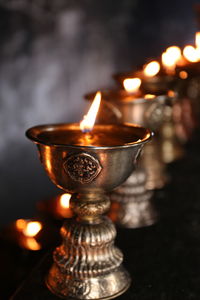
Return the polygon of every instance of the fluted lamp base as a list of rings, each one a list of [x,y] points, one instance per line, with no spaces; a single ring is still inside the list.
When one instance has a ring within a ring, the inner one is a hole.
[[[48,287],[53,293],[62,298],[67,299],[68,297],[76,299],[112,299],[123,293],[129,288],[131,280],[129,275],[122,265],[123,257],[122,253],[113,243],[116,235],[116,231],[114,226],[108,218],[105,217],[95,224],[80,223],[76,220],[71,220],[65,223],[61,230],[64,243],[54,251],[54,263],[51,268],[46,279],[46,283]]]
[[[74,281],[74,279],[67,278],[63,273],[61,278],[55,282],[53,278],[55,276],[60,276],[60,272],[55,264],[52,268],[46,283],[51,292],[63,299],[70,297],[70,299],[99,299],[97,300],[104,299],[112,299],[117,297],[124,293],[128,289],[130,285],[130,277],[126,270],[121,266],[116,270],[110,273],[105,276],[101,276],[94,278],[86,279],[78,281]],[[80,293],[75,298],[71,296],[71,292],[75,285],[75,290],[79,289]]]

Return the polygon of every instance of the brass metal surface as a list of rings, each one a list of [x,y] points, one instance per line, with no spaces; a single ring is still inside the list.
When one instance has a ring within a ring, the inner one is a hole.
[[[148,127],[155,132],[156,142],[154,142],[155,138],[154,136],[152,140],[145,148],[141,157],[140,162],[147,174],[147,181],[146,188],[152,190],[162,188],[166,182],[165,163],[163,160],[164,154],[161,152],[167,150],[163,145],[162,140],[162,135],[159,134],[159,130],[165,121],[166,108],[173,104],[174,99],[166,95],[160,95],[150,99],[138,98],[133,94],[128,93],[128,99],[124,101],[124,92],[122,96],[121,91],[106,90],[102,90],[102,108],[98,116],[101,123],[106,123],[111,120],[117,123],[126,122],[138,124],[142,126]],[[88,100],[92,100],[94,96],[94,92],[85,96]],[[104,111],[110,110],[113,112],[109,114],[109,121],[107,115]],[[115,114],[117,110],[118,114]]]
[[[101,91],[102,97],[102,108],[98,115],[98,119],[100,123],[106,123],[110,121],[117,123],[122,123],[127,122],[151,128],[151,130],[157,130],[163,121],[163,116],[166,102],[170,100],[171,98],[165,95],[158,95],[153,98],[149,99],[144,99],[144,94],[139,95],[132,94],[125,91],[117,90],[111,90],[107,89]],[[84,96],[86,99],[92,101],[93,97],[94,99],[95,91]]]
[[[146,186],[146,182],[147,176],[144,169],[136,167],[136,169],[124,183],[114,191],[111,194],[111,208],[109,214],[109,216],[117,225],[128,228],[138,228],[152,225],[152,224],[156,223],[158,216],[152,200],[153,195],[154,191],[147,190]]]
[[[106,194],[126,180],[132,172],[135,166],[135,162],[142,147],[150,138],[151,134],[146,129],[131,125],[124,125],[117,127],[124,131],[124,143],[118,146],[94,147],[73,145],[60,143],[56,136],[56,143],[54,143],[55,134],[58,130],[63,134],[75,125],[71,124],[38,126],[32,128],[27,131],[27,136],[37,144],[41,161],[48,175],[54,184],[68,192],[73,193],[71,203],[71,207],[75,215],[74,218],[65,222],[61,230],[63,242],[54,252],[54,262],[47,276],[46,281],[48,288],[58,296],[65,298],[70,297],[78,299],[108,299],[115,298],[126,290],[130,284],[130,276],[122,266],[123,256],[121,252],[114,244],[116,233],[113,223],[106,217],[102,216],[108,211],[110,204],[110,200]],[[128,144],[126,135],[127,131],[134,137],[138,135],[139,140]],[[46,132],[51,132],[51,142],[47,137]]]

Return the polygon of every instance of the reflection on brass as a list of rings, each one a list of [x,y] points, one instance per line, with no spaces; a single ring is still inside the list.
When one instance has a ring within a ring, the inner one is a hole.
[[[125,182],[121,186],[111,193],[111,202],[112,200],[111,208],[109,213],[109,217],[117,224],[124,227],[129,228],[136,228],[153,225],[157,220],[157,215],[156,211],[152,202],[153,191],[147,190],[146,185],[146,175],[144,170],[137,168]]]
[[[152,131],[153,130],[157,129],[163,121],[163,115],[165,107],[166,100],[166,96],[160,95],[154,97],[150,99],[144,99],[145,94],[137,95],[131,94],[125,91],[117,90],[101,90],[102,98],[102,104],[101,109],[98,114],[98,119],[100,123],[110,122],[121,123],[126,122],[138,124],[142,126],[150,127]],[[90,93],[85,96],[89,101],[93,100],[95,93]]]
[[[194,63],[190,66],[191,70],[190,71],[186,69],[188,72],[188,78],[185,80],[180,80],[177,90],[178,90],[178,98],[176,102],[176,105],[173,111],[173,115],[175,124],[176,135],[177,135],[180,141],[184,143],[191,139],[195,130],[199,127],[200,123],[200,81],[199,70],[200,62]]]
[[[71,130],[74,125],[60,124],[62,125],[37,126],[28,130],[27,136],[37,144],[43,165],[48,175],[54,184],[68,192],[72,193],[73,195],[70,201],[70,206],[74,213],[75,217],[66,221],[61,229],[62,243],[54,252],[53,256],[54,262],[46,278],[46,283],[49,289],[58,296],[68,300],[71,297],[77,299],[109,299],[114,298],[125,292],[130,284],[130,279],[129,275],[122,265],[123,258],[123,254],[114,244],[116,233],[114,225],[108,218],[103,216],[108,210],[110,206],[110,200],[106,194],[125,181],[132,172],[134,168],[135,159],[144,143],[148,141],[150,137],[149,131],[139,127],[129,126],[121,126],[121,131],[129,129],[134,137],[136,132],[140,141],[128,144],[127,145],[125,136],[124,143],[118,146],[95,147],[81,145],[81,146],[66,145],[60,142],[61,137],[63,141],[63,136],[67,130]],[[79,180],[88,168],[88,164],[93,176],[93,170],[97,171],[99,166],[102,166],[100,172],[88,182],[88,174],[86,175],[87,181]],[[77,164],[74,170],[71,164],[72,160]],[[56,137],[56,143],[53,141]],[[81,160],[75,160],[81,157]]]
[[[173,117],[174,112],[174,108],[177,104],[176,98],[176,93],[170,91],[166,94],[155,96],[154,98],[146,99],[134,94],[129,93],[123,90],[102,90],[102,97],[103,101],[101,110],[98,116],[100,123],[106,123],[111,121],[114,123],[121,123],[126,122],[138,124],[150,128],[155,132],[155,135],[151,142],[146,146],[141,157],[142,166],[146,169],[147,175],[147,189],[159,189],[163,187],[166,182],[167,177],[165,171],[165,164],[180,158],[183,154],[182,146],[176,135]],[[85,96],[88,100],[92,100],[94,96],[94,92]],[[109,119],[105,111],[109,110],[110,108]]]
[[[170,163],[182,157],[184,153],[183,148],[178,140],[177,135],[176,137],[175,125],[173,121],[173,106],[166,106],[164,114],[163,124],[161,126],[159,130],[160,138],[161,156],[161,160],[165,163]]]
[[[173,102],[173,98],[166,95],[160,95],[150,99],[139,98],[125,91],[115,90],[102,90],[102,97],[103,101],[101,109],[98,116],[100,122],[103,123],[111,122],[109,121],[120,123],[126,122],[138,124],[142,126],[148,127],[155,132],[156,140],[154,143],[155,137],[153,137],[152,141],[146,146],[141,156],[140,162],[142,166],[145,170],[147,174],[147,182],[146,187],[151,190],[158,189],[162,188],[166,182],[165,163],[162,159],[162,136],[158,134],[159,130],[164,122],[164,118],[167,104]],[[111,119],[107,119],[107,114],[104,113],[105,105],[107,111],[109,107],[111,111],[109,115]],[[92,100],[94,96],[94,92],[85,96],[87,99]],[[121,115],[118,113],[119,118],[117,120],[116,110],[122,113]],[[111,103],[111,106],[106,105]],[[115,107],[115,110],[112,108]]]
[[[155,135],[151,142],[147,145],[146,146],[139,162],[139,165],[144,168],[147,174],[147,178],[146,187],[149,190],[161,189],[165,184],[167,181],[167,177],[165,169],[165,164],[162,159],[161,146],[159,139],[157,139]]]

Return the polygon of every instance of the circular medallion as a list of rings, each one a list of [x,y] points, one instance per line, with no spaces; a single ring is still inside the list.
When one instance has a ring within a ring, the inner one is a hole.
[[[98,160],[89,154],[85,153],[79,153],[81,154],[77,154],[69,156],[64,163],[64,169],[71,178],[75,181],[77,181],[83,184],[85,183],[89,183],[95,179],[100,172],[102,168]]]

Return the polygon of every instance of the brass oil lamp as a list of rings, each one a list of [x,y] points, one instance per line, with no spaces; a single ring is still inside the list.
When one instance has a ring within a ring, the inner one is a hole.
[[[165,171],[165,165],[162,160],[161,150],[159,146],[158,136],[154,136],[150,143],[147,144],[141,156],[138,166],[124,184],[111,193],[111,199],[113,203],[118,203],[118,218],[116,212],[112,213],[112,209],[109,215],[113,221],[124,227],[134,228],[152,225],[157,221],[158,216],[152,200],[153,193],[152,191],[163,187],[167,179]],[[144,94],[140,88],[139,90],[141,80],[136,80],[130,84],[132,84],[132,89],[131,93],[121,89],[111,90],[102,90],[102,109],[98,117],[99,121],[102,123],[106,123],[110,121],[120,124],[120,123],[127,122],[151,128],[154,132],[159,127],[163,120],[163,114],[166,102],[166,96],[161,95],[157,97],[151,94]],[[92,100],[95,93],[87,94],[85,99]],[[135,84],[135,89],[133,92],[133,83]]]
[[[125,181],[132,172],[135,166],[136,159],[143,145],[150,139],[151,133],[142,127],[129,124],[104,124],[94,125],[92,131],[90,125],[95,122],[95,117],[90,115],[97,111],[93,104],[91,109],[81,123],[81,128],[86,132],[82,133],[78,123],[35,126],[27,131],[27,137],[37,145],[41,162],[49,177],[55,185],[72,195],[70,202],[71,208],[75,216],[71,219],[67,219],[61,230],[63,242],[54,252],[53,256],[54,262],[46,278],[46,284],[53,293],[65,299],[69,297],[77,299],[109,299],[114,298],[126,291],[130,284],[130,276],[122,265],[123,254],[114,244],[116,232],[113,222],[103,215],[109,210],[110,202],[107,193]],[[94,102],[98,102],[101,95],[97,94]],[[89,115],[93,120],[88,126]]]
[[[114,74],[113,77],[122,89],[124,89],[124,84],[127,79],[139,78],[141,81],[141,85],[142,89],[148,93],[153,94],[159,94],[166,93],[167,90],[172,89],[174,88],[175,84],[176,83],[175,78],[171,72],[166,72],[164,68],[161,68],[160,63],[157,61],[151,61],[151,62],[145,65],[144,65],[142,70],[133,71]]]

